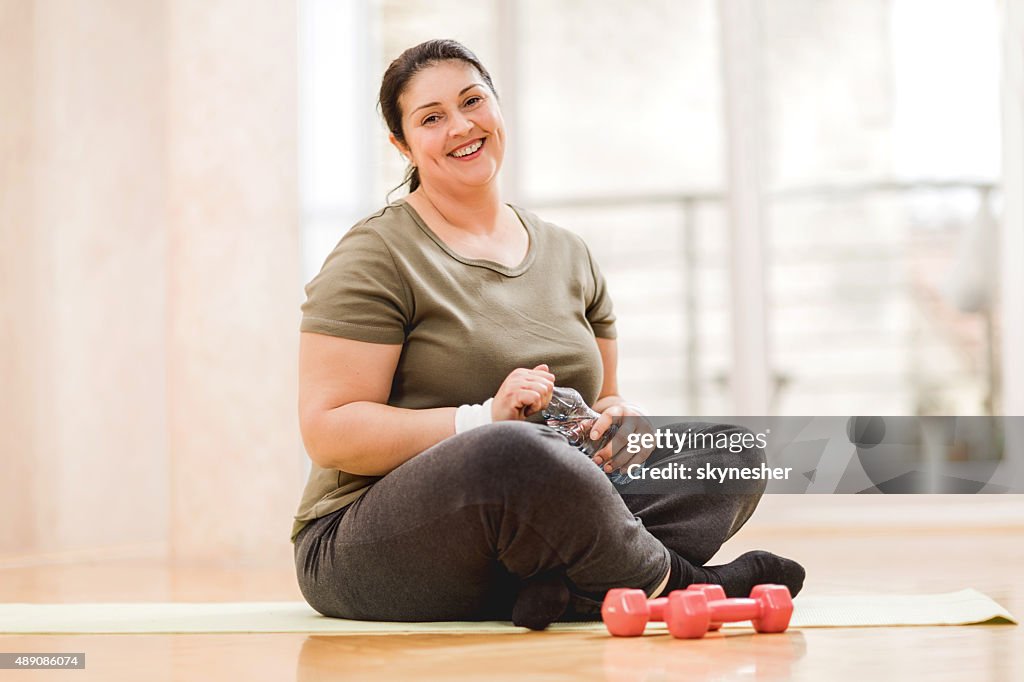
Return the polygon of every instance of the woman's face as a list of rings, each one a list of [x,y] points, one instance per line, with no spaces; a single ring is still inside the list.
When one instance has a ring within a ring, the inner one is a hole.
[[[392,135],[391,141],[418,169],[421,183],[429,187],[456,192],[466,188],[486,185],[495,180],[503,159],[505,142],[504,124],[495,96],[473,66],[461,61],[445,61],[423,69],[411,79],[399,99],[406,146],[401,145]]]

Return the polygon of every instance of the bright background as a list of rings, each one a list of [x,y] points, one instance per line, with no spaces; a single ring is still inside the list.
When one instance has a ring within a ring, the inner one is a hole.
[[[619,318],[622,392],[655,412],[677,414],[1024,414],[1024,179],[1022,0],[710,0],[415,2],[408,0],[0,0],[0,383],[4,401],[0,416],[0,557],[68,553],[252,559],[283,551],[308,467],[296,420],[296,349],[302,288],[349,225],[383,205],[404,170],[374,106],[381,73],[403,49],[430,37],[455,37],[475,51],[495,76],[511,140],[503,176],[506,198],[585,236],[608,278]]]
[[[987,284],[982,291],[966,270],[994,264],[1000,169],[999,27],[996,4],[988,1],[757,2],[756,47],[737,57],[753,61],[760,91],[738,93],[761,142],[762,281],[731,271],[723,64],[723,29],[714,0],[631,3],[629,12],[616,12],[617,2],[365,2],[348,5],[314,0],[302,5],[304,275],[311,279],[345,227],[377,208],[402,177],[402,163],[372,105],[384,68],[403,48],[433,37],[452,36],[472,48],[492,71],[511,127],[511,159],[504,176],[508,198],[585,236],[606,272],[620,319],[623,391],[659,414],[729,414],[738,411],[731,386],[761,379],[738,373],[733,323],[749,316],[730,296],[731,285],[744,286],[764,302],[763,347],[751,351],[766,357],[768,401],[741,412],[783,414],[985,414],[998,409],[998,307]],[[974,238],[984,242],[969,253],[964,244]]]

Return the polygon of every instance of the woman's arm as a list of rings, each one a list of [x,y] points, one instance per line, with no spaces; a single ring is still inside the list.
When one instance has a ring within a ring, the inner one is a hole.
[[[304,331],[300,336],[299,365],[299,417],[301,433],[308,455],[320,467],[337,469],[358,475],[383,476],[424,450],[454,434],[456,408],[404,409],[386,405],[402,348],[401,344],[375,344]],[[532,369],[518,368],[513,370],[498,389],[491,406],[491,421],[520,419],[546,406],[551,397],[555,378],[545,364]]]
[[[618,394],[617,377],[617,344],[615,340],[597,337],[597,341],[604,371],[602,386],[598,399],[592,408],[601,415],[594,423],[591,434],[591,439],[598,440],[613,423],[620,423],[623,417],[643,417],[643,411],[637,406],[627,402]],[[593,460],[607,472],[617,469],[625,470],[628,464],[644,462],[650,454],[649,449],[632,455],[623,447],[616,453],[612,452],[615,443],[610,442],[603,449],[594,455]],[[649,427],[645,420],[634,420],[628,425],[631,430],[642,429],[646,431]]]
[[[623,398],[618,395],[617,376],[617,343],[615,339],[597,337],[596,341],[599,349],[603,367],[603,381],[598,399],[592,407],[596,412],[601,413],[610,406],[626,402]]]
[[[386,405],[402,347],[398,344],[376,344],[305,332],[300,335],[299,366],[299,419],[303,442],[310,457],[319,467],[339,469],[358,475],[382,476],[420,452],[453,434],[455,407],[418,410],[396,408]]]

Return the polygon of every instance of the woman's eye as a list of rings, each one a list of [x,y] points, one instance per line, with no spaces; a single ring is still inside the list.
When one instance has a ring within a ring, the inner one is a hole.
[[[479,96],[472,96],[465,101],[465,106],[472,106],[480,102],[483,98]]]
[[[423,120],[423,124],[427,125],[432,124],[441,119],[438,115],[434,114],[427,117]]]

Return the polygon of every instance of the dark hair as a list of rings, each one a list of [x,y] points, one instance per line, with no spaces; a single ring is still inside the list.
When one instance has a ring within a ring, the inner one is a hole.
[[[383,76],[378,101],[381,113],[392,135],[402,144],[406,145],[402,122],[402,114],[399,102],[399,98],[412,78],[420,71],[437,63],[450,60],[462,61],[474,67],[479,73],[490,90],[497,95],[490,75],[473,52],[458,42],[450,39],[437,39],[427,41],[406,50],[390,64]],[[420,185],[419,173],[415,167],[410,167],[400,187],[409,182],[410,192],[415,191]]]

